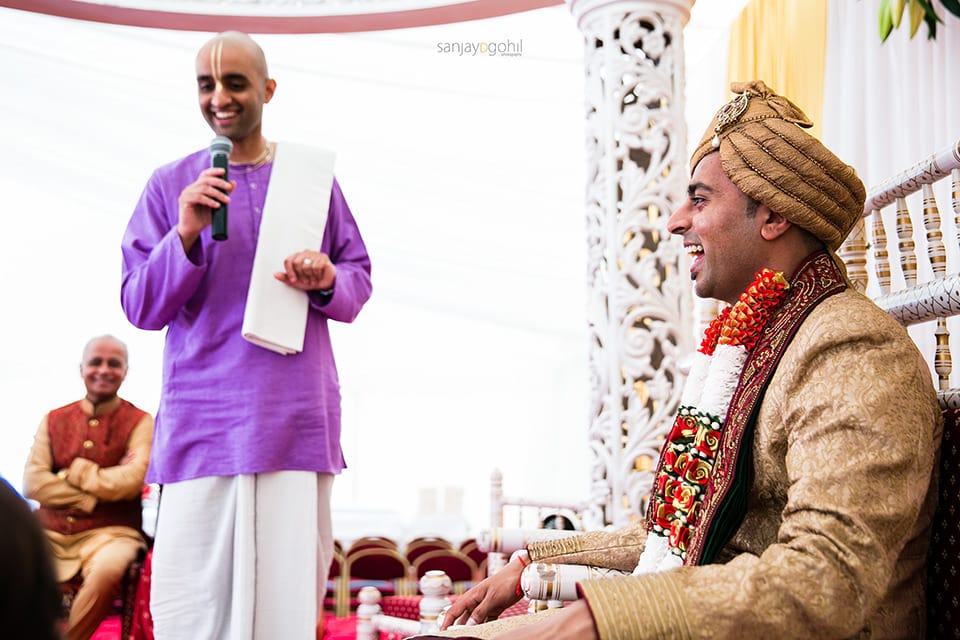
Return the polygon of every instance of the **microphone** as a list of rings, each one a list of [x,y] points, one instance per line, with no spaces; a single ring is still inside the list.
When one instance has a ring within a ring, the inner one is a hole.
[[[211,167],[224,169],[223,180],[228,180],[228,159],[233,147],[232,141],[224,136],[217,136],[210,142],[209,149],[211,160]],[[227,203],[220,203],[219,207],[212,210],[212,236],[214,240],[221,241],[227,239]]]

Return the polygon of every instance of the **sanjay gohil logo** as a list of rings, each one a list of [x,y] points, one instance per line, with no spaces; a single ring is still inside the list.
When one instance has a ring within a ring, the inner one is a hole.
[[[489,41],[437,42],[437,53],[446,54],[452,54],[460,56],[494,56],[517,57],[522,56],[523,44],[522,39],[516,41],[508,39],[504,41]]]

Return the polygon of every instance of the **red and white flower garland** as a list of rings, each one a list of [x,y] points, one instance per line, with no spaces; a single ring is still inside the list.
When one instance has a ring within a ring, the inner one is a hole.
[[[682,565],[693,529],[697,526],[698,516],[719,445],[721,430],[747,356],[755,345],[773,311],[781,302],[790,286],[782,274],[765,268],[756,274],[755,279],[734,305],[724,309],[707,328],[685,384],[677,416],[661,454],[662,460],[655,483],[649,512],[651,523],[644,551],[633,573],[637,575],[662,571]]]

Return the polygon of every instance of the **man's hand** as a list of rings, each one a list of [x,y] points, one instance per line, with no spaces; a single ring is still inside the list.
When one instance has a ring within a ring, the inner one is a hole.
[[[495,640],[540,640],[547,637],[553,640],[599,640],[590,610],[585,601],[581,600],[563,608],[555,614],[547,617],[544,622],[525,626],[497,636]]]
[[[495,619],[507,608],[517,602],[521,598],[515,592],[524,565],[518,560],[513,560],[493,575],[485,579],[457,598],[447,611],[444,619],[440,621],[440,630],[446,629],[452,624],[477,624]]]
[[[232,181],[227,181],[222,178],[224,172],[224,168],[209,168],[200,173],[196,181],[188,186],[181,192],[178,200],[179,204],[179,217],[177,227],[177,232],[181,239],[185,251],[189,251],[199,236],[203,229],[210,225],[212,220],[212,209],[229,203],[230,199],[228,195],[235,188],[236,183]]]
[[[309,250],[304,250],[294,254],[284,260],[284,271],[274,273],[277,279],[292,287],[305,291],[320,290],[329,290],[334,288],[336,273],[336,268],[327,254]]]

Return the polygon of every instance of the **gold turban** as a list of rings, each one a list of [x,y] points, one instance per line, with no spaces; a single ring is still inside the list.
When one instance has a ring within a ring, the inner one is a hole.
[[[797,106],[787,99],[774,93],[760,80],[747,83],[731,83],[731,90],[737,96],[719,110],[691,157],[691,170],[709,153],[719,149],[722,166],[727,176],[742,192],[820,238],[831,251],[836,250],[864,212],[865,188],[853,169],[838,158],[817,139],[804,130],[814,125]]]

